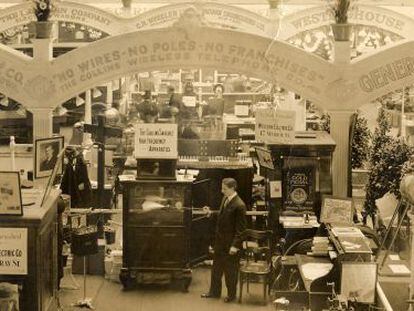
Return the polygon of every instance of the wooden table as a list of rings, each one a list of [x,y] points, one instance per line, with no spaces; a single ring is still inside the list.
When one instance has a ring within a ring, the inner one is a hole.
[[[4,215],[0,216],[0,228],[27,228],[27,275],[0,275],[0,282],[8,282],[20,285],[21,289],[19,296],[19,310],[24,311],[53,311],[57,310],[57,255],[57,201],[60,191],[58,190],[52,190],[49,197],[43,206],[35,205],[25,208],[24,207],[23,216],[10,216]]]

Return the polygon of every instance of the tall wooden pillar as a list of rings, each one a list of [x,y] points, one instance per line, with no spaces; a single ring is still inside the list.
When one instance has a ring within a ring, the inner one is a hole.
[[[54,107],[35,107],[29,109],[33,114],[33,139],[49,137],[53,135],[53,114],[52,114]],[[53,59],[53,53],[52,38],[47,38],[45,39],[33,39],[33,56],[34,60],[40,67],[42,63],[46,64]]]
[[[53,108],[32,108],[30,109],[33,115],[33,141],[36,139],[50,137],[53,135]]]
[[[353,111],[329,111],[331,123],[330,128],[330,134],[336,143],[336,147],[333,156],[332,174],[333,178],[333,195],[337,196],[346,197],[348,192],[348,188],[349,150],[349,133],[351,118]]]
[[[333,195],[337,196],[346,197],[348,194],[348,180],[349,176],[348,172],[349,166],[349,133],[351,117],[354,112],[353,110],[347,110],[341,107],[342,103],[338,101],[336,104],[336,109],[329,110],[328,112],[330,116],[330,134],[336,143],[336,147],[333,156],[332,177],[333,175]],[[345,66],[350,64],[351,52],[351,41],[333,41],[333,49],[334,47],[333,55],[334,57],[333,62],[337,65],[343,65]]]
[[[85,91],[85,108],[84,123],[87,124],[92,124],[92,106],[91,108],[92,102],[92,93],[90,89]],[[91,133],[84,132],[83,137],[83,144],[85,145],[89,145],[93,144],[93,142],[91,138]]]

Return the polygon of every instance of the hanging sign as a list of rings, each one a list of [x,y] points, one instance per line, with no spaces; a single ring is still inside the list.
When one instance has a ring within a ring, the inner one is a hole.
[[[256,111],[256,124],[255,129],[256,139],[264,142],[267,144],[274,144],[287,143],[292,142],[294,138],[295,122],[295,111],[283,110],[264,109],[260,109]]]
[[[27,275],[27,260],[28,256],[27,239],[28,239],[27,228],[0,228],[0,275]]]
[[[177,124],[156,124],[140,123],[135,125],[135,157],[141,159],[174,159],[178,157],[177,146]]]

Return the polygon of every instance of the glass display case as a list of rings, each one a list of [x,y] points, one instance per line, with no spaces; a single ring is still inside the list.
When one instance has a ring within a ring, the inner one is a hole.
[[[203,214],[193,216],[193,209],[209,204],[209,198],[204,194],[209,181],[205,180],[197,182],[187,181],[157,180],[122,181],[123,195],[123,266],[120,277],[125,289],[136,283],[145,272],[170,274],[172,279],[178,279],[182,281],[182,289],[186,292],[191,282],[191,266],[205,259],[208,253],[209,237],[209,219]]]

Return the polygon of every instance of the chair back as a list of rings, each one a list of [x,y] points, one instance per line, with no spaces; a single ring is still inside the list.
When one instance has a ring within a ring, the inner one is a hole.
[[[271,243],[272,231],[262,231],[250,229],[246,229],[244,233],[242,258],[247,261],[267,261],[270,265],[271,257]]]

